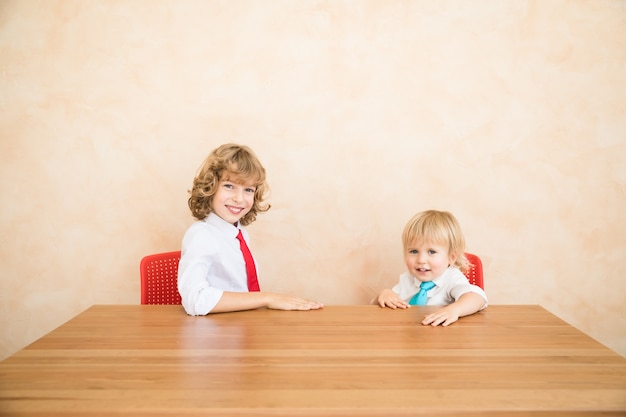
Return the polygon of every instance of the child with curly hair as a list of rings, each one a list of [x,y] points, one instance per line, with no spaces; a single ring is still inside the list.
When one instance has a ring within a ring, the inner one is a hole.
[[[312,310],[322,308],[322,303],[293,296],[277,293],[260,291],[256,273],[257,266],[249,250],[249,236],[244,227],[255,221],[257,214],[269,210],[270,205],[265,202],[267,190],[265,169],[250,148],[235,144],[225,144],[213,150],[203,163],[194,179],[188,202],[192,215],[198,220],[189,227],[183,238],[178,274],[178,288],[185,311],[190,315],[205,315],[210,313],[227,312],[263,308],[286,310]]]

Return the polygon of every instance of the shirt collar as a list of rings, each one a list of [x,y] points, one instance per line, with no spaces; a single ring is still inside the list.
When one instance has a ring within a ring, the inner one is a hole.
[[[244,232],[239,221],[236,226],[226,221],[214,213],[212,211],[204,220],[206,223],[211,225],[216,228],[221,232],[230,237],[235,238],[238,234],[241,229]]]

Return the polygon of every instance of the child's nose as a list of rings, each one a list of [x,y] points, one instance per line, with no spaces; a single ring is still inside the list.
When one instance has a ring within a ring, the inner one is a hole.
[[[233,197],[234,201],[238,202],[243,201],[243,190],[240,189],[236,189]]]

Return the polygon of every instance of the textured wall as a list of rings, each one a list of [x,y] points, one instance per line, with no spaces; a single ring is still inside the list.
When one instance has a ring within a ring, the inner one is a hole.
[[[626,1],[617,1],[320,1],[62,1],[0,0],[0,358],[6,357],[95,303],[139,303],[138,263],[143,254],[179,248],[182,235],[192,220],[186,206],[187,192],[197,167],[210,150],[226,141],[245,143],[255,149],[268,170],[273,208],[249,227],[254,254],[259,259],[262,288],[306,295],[329,304],[368,303],[379,289],[391,286],[404,269],[400,243],[400,231],[413,212],[431,208],[451,210],[463,224],[470,251],[483,256],[487,291],[493,304],[539,304],[626,356],[626,262],[626,163]]]

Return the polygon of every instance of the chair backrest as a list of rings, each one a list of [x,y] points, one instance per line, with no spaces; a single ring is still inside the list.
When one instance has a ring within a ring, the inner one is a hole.
[[[173,251],[144,256],[140,263],[141,295],[141,304],[181,304],[181,298],[177,288],[177,283],[178,267],[181,255],[181,251]]]
[[[465,253],[466,258],[467,258],[471,265],[469,269],[465,273],[467,278],[470,283],[478,286],[484,290],[483,272],[483,268],[482,263],[480,259],[477,255],[469,253]]]

